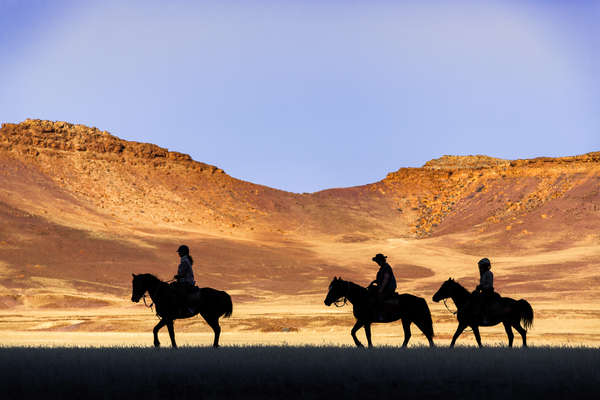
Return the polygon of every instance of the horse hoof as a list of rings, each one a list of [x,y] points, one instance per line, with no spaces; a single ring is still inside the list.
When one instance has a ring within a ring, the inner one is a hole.
[[[154,342],[154,347],[159,348],[160,347],[160,343],[158,342]]]

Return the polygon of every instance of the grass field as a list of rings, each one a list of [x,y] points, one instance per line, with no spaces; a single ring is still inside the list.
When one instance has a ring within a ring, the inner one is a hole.
[[[525,349],[489,348],[414,348],[380,347],[369,350],[346,347],[227,347],[216,349],[205,347],[184,347],[177,350],[130,347],[92,348],[52,348],[0,347],[0,378],[2,398],[51,399],[65,398],[98,399],[195,399],[232,398],[255,399],[266,398],[309,399],[388,398],[411,399],[481,398],[490,399],[529,398],[596,398],[600,393],[600,351],[593,348],[563,348],[541,347]]]

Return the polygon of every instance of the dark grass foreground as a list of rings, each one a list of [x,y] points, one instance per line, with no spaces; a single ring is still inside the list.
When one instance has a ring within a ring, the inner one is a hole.
[[[65,398],[96,399],[197,399],[229,398],[336,399],[362,398],[367,399],[446,399],[455,398],[478,399],[501,399],[524,398],[536,400],[562,398],[600,398],[600,350],[587,348],[536,348],[522,349],[490,348],[484,349],[466,348],[446,349],[380,347],[370,350],[334,347],[228,347],[215,350],[211,348],[183,347],[178,350],[145,348],[8,348],[0,348],[0,391],[2,399],[48,399]]]

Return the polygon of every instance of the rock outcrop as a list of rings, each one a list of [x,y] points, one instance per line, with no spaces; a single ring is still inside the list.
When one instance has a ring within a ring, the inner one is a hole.
[[[598,217],[592,206],[599,203],[600,152],[571,157],[522,160],[505,160],[484,156],[445,156],[428,162],[421,168],[404,168],[389,174],[382,182],[351,188],[327,190],[311,194],[294,194],[238,180],[227,175],[220,168],[192,160],[189,155],[171,151],[152,144],[126,141],[96,128],[62,122],[27,120],[19,124],[4,123],[0,131],[0,153],[8,171],[22,171],[4,175],[4,179],[16,182],[34,170],[9,168],[10,160],[35,169],[51,182],[86,207],[124,223],[139,226],[165,225],[174,228],[216,230],[220,232],[268,232],[277,234],[334,236],[344,243],[346,237],[376,238],[393,237],[421,238],[458,232],[501,232],[513,235],[524,230],[519,225],[528,225],[530,233],[543,218],[547,226],[570,222],[576,209],[593,226]]]

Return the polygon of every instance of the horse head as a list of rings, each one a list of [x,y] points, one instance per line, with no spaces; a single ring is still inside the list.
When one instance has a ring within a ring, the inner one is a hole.
[[[324,301],[325,305],[328,306],[340,299],[342,297],[346,296],[348,289],[348,283],[340,278],[334,277],[329,286],[328,293]]]
[[[452,296],[452,290],[455,283],[453,279],[449,278],[448,280],[443,283],[438,291],[434,294],[432,299],[434,302],[438,302],[441,300],[448,298]]]
[[[139,302],[140,300],[147,290],[147,288],[144,282],[143,276],[141,275],[132,274],[133,277],[132,282],[132,294],[131,298],[132,302]]]

